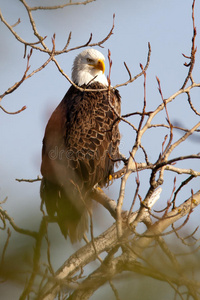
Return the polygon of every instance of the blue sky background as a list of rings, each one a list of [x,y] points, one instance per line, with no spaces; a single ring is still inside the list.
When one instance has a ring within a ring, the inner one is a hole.
[[[147,110],[153,110],[162,102],[157,88],[156,75],[160,78],[164,98],[169,97],[181,87],[188,71],[183,65],[186,59],[181,54],[189,55],[191,48],[192,26],[191,12],[192,0],[134,0],[130,1],[108,0],[98,0],[87,5],[67,7],[61,10],[33,12],[37,29],[42,36],[47,36],[45,42],[51,48],[51,38],[56,32],[56,50],[63,48],[67,40],[69,32],[72,31],[71,48],[85,43],[93,32],[93,42],[97,42],[105,37],[111,28],[113,12],[116,15],[114,33],[104,45],[103,49],[97,48],[107,57],[108,48],[111,50],[113,64],[111,77],[112,85],[128,80],[128,75],[123,65],[124,60],[134,76],[140,71],[139,63],[145,65],[148,51],[148,42],[151,42],[152,52],[150,66],[147,72]],[[47,121],[51,113],[62,99],[70,85],[65,78],[61,76],[54,64],[50,63],[46,68],[26,81],[12,94],[5,97],[2,101],[2,105],[9,111],[15,111],[26,105],[28,109],[17,115],[11,116],[0,111],[0,126],[1,136],[0,159],[0,199],[2,200],[7,196],[8,200],[4,207],[19,225],[25,222],[37,223],[41,216],[38,211],[40,203],[39,188],[39,183],[28,184],[15,182],[15,178],[36,178],[40,173],[42,139]],[[23,76],[27,59],[23,59],[24,47],[11,34],[4,24],[0,23],[1,46],[0,53],[0,95]],[[12,0],[6,1],[0,0],[0,6],[3,16],[10,24],[14,24],[20,16],[21,22],[15,29],[21,37],[29,42],[36,42],[24,6],[18,1]],[[143,77],[132,84],[119,90],[122,97],[122,114],[141,110],[143,103]],[[172,123],[177,122],[183,126],[189,128],[195,125],[199,119],[190,111],[185,95],[178,97],[174,103],[168,106],[169,113]],[[161,151],[161,144],[168,131],[152,129],[144,135],[142,142],[148,152],[150,161],[154,162]],[[120,129],[122,136],[121,151],[127,156],[132,147],[135,135],[131,128],[125,124],[121,124]],[[194,139],[190,139],[178,148],[171,157],[199,152],[199,138],[196,134]],[[164,207],[171,194],[175,174],[166,173],[161,200],[157,207]],[[114,222],[103,208],[94,213],[102,218],[96,218],[97,234]],[[70,76],[73,59],[81,50],[62,55],[57,58],[63,70]],[[135,189],[135,174],[128,180],[125,198],[124,208],[129,208]],[[31,71],[39,67],[48,57],[42,53],[34,51],[30,63]],[[149,172],[142,172],[140,176],[141,185],[140,194],[143,198],[148,190]],[[180,202],[188,198],[192,187],[195,193],[199,188],[199,179],[197,178],[181,194]],[[109,188],[107,192],[113,199],[117,199],[119,191],[120,179]],[[189,161],[178,165],[199,170],[200,165],[199,161]],[[191,93],[197,110],[200,111],[199,99],[200,93],[198,89]],[[194,72],[194,78],[196,82],[200,82],[199,65],[199,55],[197,51],[196,66]],[[197,0],[195,12],[197,31],[200,32],[200,21],[199,16],[200,4]],[[165,112],[156,117],[155,122],[165,123]],[[34,1],[34,5],[49,5],[55,1]],[[140,151],[136,157],[138,163],[145,160]],[[63,260],[63,255],[57,255],[61,258],[54,264],[57,268]],[[179,131],[174,131],[174,141],[182,135]],[[183,176],[177,179],[177,186],[187,177]],[[193,223],[196,224],[198,214],[195,211]],[[138,120],[134,117],[129,119],[136,125]],[[199,35],[195,43],[199,46]],[[104,213],[104,219],[100,213]]]

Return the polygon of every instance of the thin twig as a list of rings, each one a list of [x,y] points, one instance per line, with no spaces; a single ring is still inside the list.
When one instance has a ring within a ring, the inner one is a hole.
[[[6,250],[8,246],[11,235],[11,232],[9,227],[7,230],[7,238],[5,244],[3,248],[1,260],[0,265],[0,270],[2,270],[4,263],[5,258]]]
[[[31,12],[32,11],[41,10],[52,10],[61,9],[67,6],[78,5],[85,5],[89,3],[96,1],[94,0],[84,0],[86,1],[78,2],[71,2],[71,1],[68,3],[52,6],[40,6],[30,7]]]
[[[12,115],[18,114],[25,110],[25,109],[28,107],[24,106],[19,110],[14,112],[10,112],[8,111],[3,107],[1,106],[3,105],[0,105],[0,109],[4,111],[3,112],[7,114]]]
[[[193,83],[192,76],[192,72],[194,67],[195,61],[195,57],[197,49],[197,47],[195,45],[195,41],[197,33],[196,27],[195,24],[194,10],[195,4],[195,0],[193,0],[192,9],[192,15],[193,31],[192,44],[191,51],[191,55],[192,56],[188,57],[185,55],[183,56],[189,58],[190,58],[190,62],[184,66],[190,67],[189,68],[188,74],[181,88],[182,89],[184,89],[185,88],[187,83],[190,78]]]
[[[16,179],[18,178],[14,179],[19,182],[26,182],[31,183],[35,182],[40,181],[43,179],[38,175],[36,179]]]
[[[37,232],[32,231],[21,228],[17,226],[12,218],[8,215],[7,211],[3,210],[0,206],[0,213],[5,219],[9,221],[10,224],[16,232],[26,235],[33,237],[33,238],[37,239],[38,235]]]
[[[18,21],[12,25],[10,26],[13,28],[19,24],[20,24],[21,21],[19,17],[18,20]]]
[[[143,71],[139,73],[127,81],[123,83],[115,85],[114,88],[116,89],[120,87],[125,86],[133,82],[138,78],[144,74],[144,72],[146,72],[150,63],[151,51],[151,46],[149,42],[148,44],[148,50],[147,61],[145,66],[143,70],[141,70]],[[130,73],[129,74],[130,76]]]
[[[190,107],[194,112],[196,115],[200,116],[200,113],[197,111],[192,103],[191,99],[190,94],[191,93],[187,92],[188,100],[188,104],[189,102]]]

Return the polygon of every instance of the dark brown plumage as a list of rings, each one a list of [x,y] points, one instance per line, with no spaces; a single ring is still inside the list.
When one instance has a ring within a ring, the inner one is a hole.
[[[116,114],[111,106],[113,106],[118,114],[120,114],[120,97],[118,91],[110,89],[110,105],[108,99],[108,91],[99,91],[99,89],[106,88],[102,84],[95,82],[86,87],[90,89],[97,89],[97,91],[89,92],[86,89],[83,93],[72,85],[61,102],[53,113],[47,125],[43,142],[41,173],[43,177],[41,185],[41,197],[46,206],[47,211],[50,216],[57,215],[59,225],[62,232],[65,237],[69,236],[72,242],[74,242],[81,239],[88,228],[88,209],[91,209],[91,201],[89,194],[94,185],[98,184],[102,187],[108,183],[109,177],[114,171],[114,163],[112,159],[119,158],[119,148],[120,136]]]

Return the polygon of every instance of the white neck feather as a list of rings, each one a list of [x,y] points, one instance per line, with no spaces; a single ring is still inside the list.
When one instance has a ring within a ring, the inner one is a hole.
[[[82,70],[78,72],[77,73],[74,79],[72,75],[72,80],[78,85],[80,86],[85,84],[86,86],[89,83],[98,82],[104,85],[104,86],[108,86],[108,82],[106,77],[103,73],[102,75],[102,71],[97,72],[96,74],[92,74],[84,70]],[[75,82],[74,80],[75,78]]]

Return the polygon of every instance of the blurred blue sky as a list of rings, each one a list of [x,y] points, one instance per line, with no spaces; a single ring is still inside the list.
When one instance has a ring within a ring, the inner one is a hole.
[[[190,55],[192,28],[191,12],[192,0],[131,0],[96,0],[95,2],[82,6],[73,6],[54,11],[37,11],[33,13],[38,31],[43,36],[47,36],[46,43],[51,48],[51,38],[56,32],[56,50],[62,49],[66,42],[70,31],[72,31],[71,47],[86,43],[92,31],[93,35],[93,42],[97,42],[105,37],[111,28],[113,12],[116,15],[114,33],[104,45],[103,49],[98,49],[107,57],[108,48],[111,50],[113,64],[111,77],[112,85],[128,80],[128,75],[123,65],[124,60],[134,76],[140,71],[139,63],[145,65],[148,49],[148,42],[151,43],[152,51],[151,62],[147,74],[147,110],[152,110],[162,102],[157,88],[156,75],[160,78],[163,93],[165,98],[169,96],[179,89],[183,82],[188,70],[183,65],[185,59],[182,54]],[[8,195],[8,200],[5,207],[16,220],[20,219],[22,210],[24,214],[37,212],[40,203],[39,190],[39,183],[30,184],[16,182],[14,178],[36,178],[40,173],[41,154],[42,140],[46,123],[51,113],[61,100],[70,85],[60,74],[52,62],[46,68],[26,81],[13,94],[6,96],[1,103],[9,111],[15,111],[26,105],[28,109],[17,115],[11,116],[0,111],[1,144],[0,151],[0,197],[2,201]],[[24,47],[14,37],[1,21],[0,26],[1,43],[0,56],[0,94],[22,77],[26,64],[26,59],[23,59]],[[20,1],[12,0],[5,1],[1,0],[0,5],[3,16],[10,24],[14,24],[20,16],[21,22],[15,29],[21,37],[29,42],[37,41],[33,34],[25,9]],[[120,88],[120,93],[122,97],[122,114],[126,113],[141,110],[143,102],[143,77],[127,87]],[[171,121],[179,122],[185,127],[192,127],[197,121],[197,117],[191,113],[185,96],[181,96],[174,103],[168,106]],[[167,131],[152,129],[143,137],[143,144],[147,149],[150,161],[155,162],[161,150],[161,144]],[[128,125],[121,123],[120,128],[122,135],[121,152],[128,155],[134,141],[134,133]],[[179,147],[173,156],[199,152],[199,139],[189,141]],[[63,55],[57,58],[64,71],[70,75],[73,59],[80,50]],[[34,51],[30,63],[31,71],[39,67],[48,57],[42,53]],[[166,183],[163,187],[163,199],[164,203],[170,196],[173,184],[174,174],[165,177]],[[125,207],[129,207],[133,196],[135,181],[135,174],[128,180]],[[141,184],[140,196],[145,196],[148,187],[149,173],[140,176]],[[120,180],[109,188],[108,192],[113,198],[117,199]],[[199,16],[200,4],[197,0],[195,12],[197,31],[200,31],[200,21]],[[197,53],[197,63],[194,73],[194,79],[199,83],[199,53]],[[200,110],[199,101],[200,91],[192,92],[197,110]],[[199,162],[189,161],[182,165],[199,170]],[[36,0],[33,5],[53,5],[55,1],[42,1]],[[165,123],[165,113],[160,113],[155,122]],[[199,187],[199,179],[196,179],[192,186],[195,192]],[[139,153],[136,157],[139,162],[144,161],[143,154]],[[190,188],[184,190],[184,197],[190,197]],[[174,140],[180,137],[182,133],[174,131]],[[136,124],[138,119],[134,117],[129,120]],[[187,177],[183,176],[178,182],[182,181]],[[199,46],[199,35],[196,42]]]
[[[98,49],[107,57],[108,48],[111,50],[113,64],[111,77],[112,85],[128,80],[128,75],[123,65],[124,60],[134,76],[140,71],[139,63],[145,65],[148,49],[148,42],[151,43],[152,51],[151,60],[147,75],[147,110],[153,110],[162,102],[157,88],[156,75],[160,78],[163,94],[166,98],[178,90],[182,85],[188,69],[183,66],[185,59],[182,54],[190,55],[192,28],[191,12],[192,0],[96,0],[95,2],[82,6],[73,6],[54,11],[37,11],[33,13],[38,31],[43,36],[47,36],[45,42],[51,48],[51,38],[56,32],[56,50],[62,49],[66,42],[70,31],[72,31],[71,48],[85,43],[93,32],[93,42],[97,42],[105,37],[111,28],[113,12],[116,15],[114,33],[104,45],[103,49]],[[0,128],[1,136],[0,159],[0,202],[8,195],[8,201],[4,206],[17,223],[21,225],[21,219],[29,218],[30,222],[35,218],[40,204],[39,183],[17,183],[14,178],[36,178],[40,173],[42,141],[47,120],[70,86],[66,79],[60,75],[54,64],[50,63],[46,68],[26,81],[12,94],[5,97],[2,101],[2,105],[9,111],[15,111],[26,105],[28,109],[17,115],[8,115],[0,110]],[[0,22],[1,47],[0,52],[0,94],[22,78],[27,60],[23,59],[24,47],[12,35],[4,24]],[[0,0],[0,8],[4,17],[12,25],[20,18],[21,22],[15,29],[22,38],[29,42],[37,41],[33,34],[26,12],[20,1],[12,0]],[[120,88],[120,93],[122,97],[122,114],[142,110],[143,100],[143,77],[129,86]],[[171,120],[189,128],[196,124],[198,119],[190,110],[186,100],[186,96],[181,96],[173,103],[167,106]],[[168,131],[152,129],[144,135],[142,141],[148,153],[150,161],[154,163],[161,151],[161,144]],[[127,155],[132,147],[135,135],[131,128],[126,124],[120,124],[120,130],[122,135],[121,152]],[[196,134],[196,139],[191,139],[176,149],[172,157],[199,152],[199,139]],[[170,174],[166,172],[161,199],[158,206],[163,208],[170,197],[173,185],[174,174]],[[70,75],[73,59],[81,50],[62,55],[57,58],[63,70]],[[135,173],[129,179],[126,190],[124,207],[129,208],[135,189]],[[31,67],[30,71],[34,70],[47,60],[47,56],[42,53],[34,51],[30,61]],[[146,194],[149,182],[149,172],[141,172],[140,177],[141,184],[139,192],[143,198]],[[103,208],[99,209],[104,212],[104,220],[96,218],[95,222],[100,231],[113,221]],[[199,178],[181,192],[182,197],[181,201],[189,197],[192,187],[195,193],[199,188]],[[119,191],[120,179],[106,190],[113,199],[117,199]],[[197,0],[195,12],[197,32],[200,32],[200,4]],[[194,72],[194,78],[196,82],[200,82],[199,66],[200,58],[197,51],[196,64]],[[200,163],[191,160],[178,165],[199,170]],[[199,101],[200,97],[199,89],[191,93],[197,110],[200,111]],[[49,1],[35,0],[34,5],[50,5],[61,1]],[[58,266],[63,262],[63,258],[60,247],[56,253]],[[156,119],[154,123],[166,123],[164,111]],[[138,163],[145,160],[140,151],[136,157]],[[174,130],[174,141],[180,137],[182,133]],[[133,117],[129,119],[136,125],[139,118]],[[177,185],[186,178],[182,176],[177,181]],[[196,41],[198,47],[200,40],[198,35]],[[52,244],[52,253],[56,250]]]

